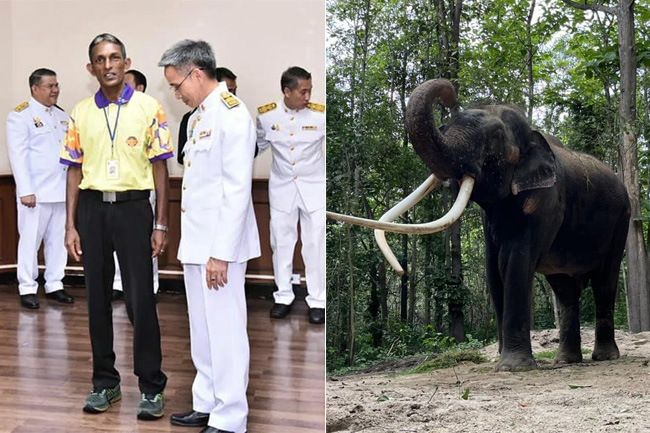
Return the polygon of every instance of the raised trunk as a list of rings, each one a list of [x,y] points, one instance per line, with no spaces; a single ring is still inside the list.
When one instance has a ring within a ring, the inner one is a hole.
[[[439,97],[447,108],[457,105],[456,94],[452,84],[447,80],[437,80],[426,81],[416,88],[411,95],[406,111],[406,127],[412,144],[417,154],[434,174],[441,179],[455,178],[460,179],[463,174],[454,168],[455,153],[438,129],[433,118],[433,102]]]

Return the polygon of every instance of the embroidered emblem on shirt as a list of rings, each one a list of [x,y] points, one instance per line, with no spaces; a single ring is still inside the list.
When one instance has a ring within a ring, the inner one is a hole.
[[[211,129],[209,130],[201,131],[199,134],[199,139],[209,138],[211,135]]]
[[[277,104],[274,102],[258,107],[258,112],[259,114],[263,114],[276,108],[277,108]]]
[[[33,119],[35,127],[38,128],[42,127],[44,126],[40,118],[38,117],[37,117]]]
[[[321,112],[325,112],[325,105],[316,103],[309,102],[307,105],[307,109],[308,108],[311,110]]]
[[[305,130],[314,131],[318,129],[317,126],[302,126],[302,130]]]
[[[279,124],[277,125],[273,125],[272,124],[271,129],[275,131],[279,131],[280,130],[280,126]]]
[[[138,140],[136,137],[132,136],[128,137],[128,138],[126,142],[130,147],[134,147],[138,144]]]
[[[222,100],[226,106],[230,109],[240,104],[239,100],[232,94],[229,92],[222,92],[220,95]]]
[[[29,103],[27,102],[23,102],[23,103],[15,107],[13,111],[18,112],[20,112],[27,108],[29,105]]]

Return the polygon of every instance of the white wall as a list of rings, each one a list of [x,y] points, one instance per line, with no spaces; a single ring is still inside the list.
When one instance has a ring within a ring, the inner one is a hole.
[[[163,52],[180,39],[203,39],[211,44],[219,66],[229,67],[238,77],[238,95],[246,104],[254,118],[257,107],[280,98],[280,75],[288,66],[299,65],[312,73],[314,89],[311,100],[325,103],[325,0],[115,0],[108,2],[97,0],[0,0],[0,51],[6,56],[0,69],[0,150],[0,174],[11,174],[6,148],[5,115],[14,107],[29,98],[28,77],[33,70],[43,67],[55,70],[62,88],[58,105],[69,111],[80,100],[93,94],[98,88],[97,82],[86,70],[88,45],[96,35],[105,32],[112,33],[124,42],[133,67],[144,73],[148,80],[147,93],[159,100],[166,111],[173,137],[177,138],[181,117],[188,109],[181,101],[177,101],[165,82],[161,68],[156,66]],[[254,177],[267,179],[270,166],[270,151],[256,160]],[[182,167],[173,160],[169,161],[170,175],[182,175]]]

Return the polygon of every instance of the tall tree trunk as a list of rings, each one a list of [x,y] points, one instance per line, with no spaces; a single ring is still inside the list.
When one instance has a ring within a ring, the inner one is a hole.
[[[628,302],[630,306],[629,327],[631,332],[640,332],[650,330],[650,296],[648,284],[648,261],[642,223],[638,218],[641,214],[640,197],[640,187],[638,173],[638,157],[637,140],[634,128],[634,124],[636,117],[636,55],[634,29],[634,1],[626,0],[620,0],[618,22],[620,67],[621,71],[621,93],[620,110],[622,138],[620,152],[624,180],[630,199],[632,210],[626,247],[629,270],[628,297]]]
[[[636,56],[634,18],[634,0],[620,0],[616,9],[597,4],[587,5],[568,0],[562,1],[581,10],[596,10],[617,16],[621,85],[621,94],[619,112],[621,123],[621,140],[619,146],[620,168],[623,174],[623,180],[628,192],[631,204],[631,215],[626,243],[626,254],[629,273],[627,297],[629,330],[632,332],[650,331],[650,301],[648,261],[642,222],[638,219],[640,215],[640,187],[638,173],[638,155],[637,142],[634,126],[636,115]]]
[[[407,311],[408,303],[408,273],[407,269],[408,241],[408,237],[405,233],[401,236],[402,244],[402,250],[403,254],[400,263],[405,272],[401,277],[400,292],[400,319],[403,321],[407,321],[408,317]]]
[[[349,329],[348,334],[348,349],[349,351],[348,366],[354,366],[355,334],[355,304],[354,300],[355,296],[353,268],[352,251],[352,239],[351,228],[347,226],[347,236],[348,246],[347,257],[349,272],[349,321],[348,325]]]
[[[408,270],[407,266],[408,248],[408,235],[404,234],[401,236],[402,242],[402,256],[401,265],[405,272],[401,277],[400,319],[406,322],[408,313],[407,311],[408,285]],[[408,53],[402,53],[401,64],[402,69],[400,78],[400,98],[402,113],[406,113],[406,91],[407,65]],[[404,127],[402,139],[403,147],[408,148],[409,142],[408,131]],[[409,193],[409,185],[403,183],[403,187],[404,199]],[[403,214],[403,222],[408,222],[409,216],[409,210]]]
[[[380,319],[379,271],[376,260],[372,260],[370,267],[369,277],[370,287],[370,298],[368,308],[371,320],[370,329],[373,341],[373,347],[378,347],[381,345],[382,333],[382,323]],[[371,219],[374,217],[373,212],[367,197],[363,196],[362,198],[365,211],[365,217]],[[369,252],[373,257],[377,251],[374,249],[374,243],[371,243],[369,247]]]
[[[373,343],[373,347],[381,347],[382,331],[380,316],[379,312],[380,308],[379,289],[378,285],[379,279],[377,262],[373,260],[371,264],[370,273],[371,276],[370,281],[370,299],[368,307],[368,311],[371,319],[371,331]]]
[[[407,319],[409,323],[414,323],[416,307],[416,281],[417,269],[418,265],[417,236],[411,236],[411,271],[409,275],[409,298],[408,317]]]
[[[388,294],[386,280],[386,262],[382,260],[379,265],[379,270],[378,275],[379,283],[381,298],[381,314],[382,326],[387,322],[388,316]]]
[[[452,279],[455,283],[455,290],[462,291],[461,251],[460,222],[458,219],[451,227],[451,275]],[[456,342],[461,342],[465,340],[463,304],[462,298],[457,293],[453,300],[449,304],[449,313],[450,325],[449,336],[454,338]],[[451,203],[455,201],[459,192],[459,183],[451,181]]]
[[[532,117],[534,105],[534,91],[533,68],[533,56],[532,31],[532,20],[535,8],[536,1],[532,0],[530,6],[527,21],[527,62],[528,88],[528,118],[529,122],[532,122]]]
[[[432,290],[431,292],[432,277],[431,273],[432,267],[430,263],[431,257],[431,243],[428,238],[425,241],[424,273],[424,303],[423,308],[424,318],[423,318],[425,326],[429,325],[431,322],[431,298]]]

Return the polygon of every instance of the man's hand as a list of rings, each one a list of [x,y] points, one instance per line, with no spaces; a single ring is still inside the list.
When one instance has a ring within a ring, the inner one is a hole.
[[[25,196],[21,197],[20,196],[21,204],[29,208],[34,208],[36,204],[36,198],[34,194],[33,194]]]
[[[81,261],[81,257],[82,253],[80,239],[78,232],[75,228],[66,228],[65,237],[65,245],[68,252],[76,261]]]
[[[168,243],[167,234],[164,230],[153,230],[151,238],[152,257],[157,257],[163,253],[164,253],[166,247]]]
[[[208,288],[213,289],[217,289],[227,284],[228,280],[227,281],[228,262],[217,259],[211,257],[207,263],[206,268],[206,276],[207,284]]]

